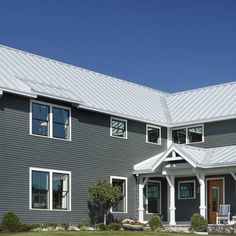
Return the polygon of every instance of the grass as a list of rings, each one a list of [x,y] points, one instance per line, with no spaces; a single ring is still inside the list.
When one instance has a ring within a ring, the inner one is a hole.
[[[189,236],[193,236],[193,234],[173,233],[161,233],[157,232],[133,231],[107,231],[109,232],[101,231],[92,232],[86,231],[83,231],[79,232],[41,232],[35,233],[35,232],[15,233],[0,233],[0,236],[155,236],[183,236],[181,235]]]

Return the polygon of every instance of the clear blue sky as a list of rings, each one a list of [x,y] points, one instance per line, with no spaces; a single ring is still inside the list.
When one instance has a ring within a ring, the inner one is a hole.
[[[236,81],[236,0],[0,0],[0,44],[17,48],[99,72],[169,92],[190,89],[232,81]]]

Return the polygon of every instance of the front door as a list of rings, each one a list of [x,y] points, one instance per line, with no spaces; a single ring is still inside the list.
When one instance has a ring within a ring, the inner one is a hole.
[[[219,208],[220,204],[223,204],[223,179],[216,179],[212,180],[208,180],[208,223],[211,224],[215,224],[216,222],[216,213],[219,212]]]

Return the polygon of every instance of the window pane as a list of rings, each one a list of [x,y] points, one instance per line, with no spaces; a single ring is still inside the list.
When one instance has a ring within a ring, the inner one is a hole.
[[[187,183],[180,183],[180,191],[179,189],[180,194],[180,198],[194,198],[194,182],[191,182]]]
[[[160,213],[160,185],[159,183],[149,182],[148,185],[148,212],[151,213]]]
[[[54,173],[53,174],[53,209],[69,209],[69,176],[68,174]]]
[[[118,203],[113,205],[112,210],[112,211],[117,212],[125,212],[125,203],[126,205],[125,200],[126,200],[125,197],[126,193],[125,192],[125,180],[115,179],[112,180],[112,185],[114,186],[118,186],[123,194],[124,195],[123,199],[118,202]]]
[[[188,128],[188,133],[189,143],[197,142],[201,142],[202,140],[202,127],[200,126],[201,127],[196,127]]]
[[[65,139],[68,139],[69,137],[69,111],[64,109],[53,107],[53,137]]]
[[[174,143],[182,144],[186,143],[186,129],[181,129],[177,130],[173,130],[172,133],[172,139]]]
[[[125,133],[126,129],[126,123],[123,121],[112,119],[112,136],[123,137],[127,136],[126,135]]]
[[[49,201],[49,173],[47,172],[32,171],[32,208],[36,208],[47,209],[50,207],[48,205]]]
[[[159,143],[160,135],[159,130],[158,128],[148,127],[148,131],[147,129],[148,135],[147,133],[148,137],[148,142],[155,143]]]
[[[48,123],[49,117],[49,106],[44,105],[35,103],[32,103],[32,133],[35,134],[41,135],[48,136],[48,131],[49,121]]]

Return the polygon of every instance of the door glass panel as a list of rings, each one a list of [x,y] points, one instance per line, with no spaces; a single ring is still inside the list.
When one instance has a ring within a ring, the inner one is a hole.
[[[212,209],[214,212],[218,212],[219,211],[220,199],[220,187],[216,186],[213,186],[212,189]]]

